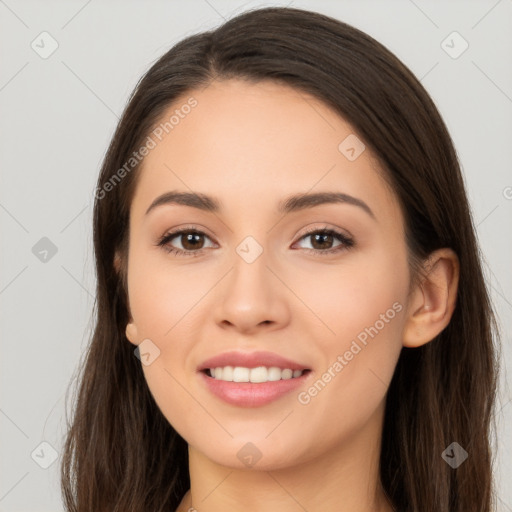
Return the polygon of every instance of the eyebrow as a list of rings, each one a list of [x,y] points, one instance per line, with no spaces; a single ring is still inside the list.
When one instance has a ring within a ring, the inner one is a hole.
[[[336,192],[319,192],[315,193],[306,193],[292,195],[279,202],[277,212],[285,214],[290,213],[324,204],[344,203],[358,207],[365,211],[369,216],[376,220],[375,215],[371,209],[363,200],[344,193]],[[159,206],[173,204],[183,205],[218,214],[221,210],[221,203],[215,198],[202,193],[188,192],[170,191],[159,196],[155,199],[146,211],[146,215],[151,211]]]

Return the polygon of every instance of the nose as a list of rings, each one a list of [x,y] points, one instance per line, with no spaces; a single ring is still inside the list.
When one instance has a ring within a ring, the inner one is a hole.
[[[270,330],[286,327],[290,320],[290,309],[289,305],[290,295],[282,281],[276,275],[276,269],[269,268],[265,251],[256,260],[249,263],[236,253],[233,259],[233,266],[220,285],[214,308],[215,321],[221,328],[234,330],[246,334],[251,334],[263,329]]]

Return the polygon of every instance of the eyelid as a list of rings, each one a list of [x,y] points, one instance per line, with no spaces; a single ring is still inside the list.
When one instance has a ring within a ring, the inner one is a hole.
[[[300,239],[307,235],[321,231],[332,231],[352,240],[354,238],[347,230],[336,227],[327,223],[321,223],[321,226],[317,226],[305,228],[305,231],[299,231],[294,237]]]
[[[209,234],[207,229],[202,226],[198,225],[183,225],[168,231],[158,238],[156,245],[164,247],[173,239],[185,233],[193,232],[198,234],[203,235],[208,238],[212,241],[214,245],[219,245],[215,241],[214,237]],[[195,253],[195,254],[200,253],[206,248],[202,248],[196,251],[185,250],[174,248],[177,251],[185,252],[190,254]]]
[[[293,243],[292,247],[303,240],[316,233],[328,233],[341,243],[337,246],[323,250],[307,248],[302,248],[302,250],[320,257],[325,256],[325,257],[343,252],[355,246],[356,244],[354,237],[345,230],[337,227],[331,227],[328,223],[324,223],[323,226],[317,226],[308,228],[297,236],[296,234],[297,240]]]
[[[174,228],[165,232],[163,236],[159,239],[167,238],[169,236],[176,236],[185,232],[195,232],[201,234],[203,234],[213,240],[216,238],[212,235],[211,235],[208,229],[201,225],[197,224],[184,224],[186,225],[181,225]]]

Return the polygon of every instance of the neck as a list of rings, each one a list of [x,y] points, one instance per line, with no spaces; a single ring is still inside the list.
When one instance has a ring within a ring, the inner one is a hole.
[[[296,465],[268,470],[230,468],[216,463],[189,445],[189,466],[191,486],[176,512],[233,512],[241,510],[245,512],[267,512],[275,510],[282,512],[296,512],[300,510],[321,510],[325,512],[392,512],[393,508],[387,500],[380,483],[379,464],[384,404],[366,424],[340,445],[313,459]]]

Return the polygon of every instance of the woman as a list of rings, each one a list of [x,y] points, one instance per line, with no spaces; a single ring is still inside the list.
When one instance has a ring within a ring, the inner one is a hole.
[[[94,215],[94,240],[97,271],[97,322],[85,363],[62,466],[62,487],[68,511],[296,510],[490,512],[494,504],[489,437],[497,378],[497,356],[493,344],[494,318],[487,294],[463,181],[452,141],[431,99],[412,73],[389,51],[361,31],[321,14],[298,9],[268,8],[243,13],[213,31],[186,38],[161,57],[137,84],[111,143],[99,176]]]

